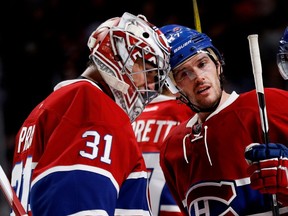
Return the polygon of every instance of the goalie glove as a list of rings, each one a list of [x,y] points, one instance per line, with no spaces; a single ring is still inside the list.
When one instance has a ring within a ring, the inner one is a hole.
[[[246,161],[248,162],[249,166],[247,170],[250,176],[251,184],[252,189],[258,190],[262,193],[277,194],[278,200],[281,204],[288,205],[288,148],[282,144],[276,143],[261,144],[257,143],[253,143],[246,147],[245,154]]]

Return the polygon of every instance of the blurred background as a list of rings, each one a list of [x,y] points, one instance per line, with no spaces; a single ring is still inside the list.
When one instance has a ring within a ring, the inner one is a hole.
[[[149,21],[159,27],[168,24],[181,24],[195,29],[192,0],[178,0],[168,4],[168,1],[160,0],[143,0],[139,1],[125,0],[86,0],[82,1],[68,0],[15,0],[11,1],[1,1],[0,6],[0,138],[0,162],[10,180],[11,166],[14,148],[14,138],[22,123],[33,108],[53,90],[54,85],[63,80],[74,78],[81,74],[85,68],[89,53],[87,46],[87,41],[90,34],[99,24],[112,17],[121,16],[125,12],[145,15]],[[228,82],[227,90],[235,89],[239,93],[254,89],[254,83],[247,36],[251,34],[258,34],[263,73],[264,87],[275,87],[287,89],[287,82],[283,80],[278,71],[276,63],[276,54],[279,40],[288,24],[288,0],[221,0],[217,1],[205,0],[197,0],[200,17],[202,32],[211,37],[215,46],[223,53],[226,64],[224,70],[225,75]],[[9,206],[0,192],[0,215],[9,215]]]

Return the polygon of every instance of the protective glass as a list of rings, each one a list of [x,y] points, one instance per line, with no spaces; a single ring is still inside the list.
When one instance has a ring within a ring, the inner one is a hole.
[[[172,74],[176,83],[181,83],[184,79],[188,78],[192,81],[193,80],[197,77],[203,75],[203,74],[208,72],[208,70],[204,67],[208,67],[210,63],[211,62],[207,60],[210,60],[208,56],[212,59],[210,53],[206,51],[200,50],[202,51],[198,51],[197,54],[204,53],[208,55],[207,57],[203,57],[202,56],[201,61],[197,61],[197,67],[202,70],[201,72],[196,74],[196,73],[188,69],[190,68],[179,69],[173,70]],[[182,63],[176,68],[178,68],[183,64],[193,58],[193,56],[192,56]]]
[[[176,83],[180,83],[181,82],[185,79],[188,78],[192,81],[193,80],[198,76],[202,75],[204,73],[208,71],[203,71],[201,74],[197,75],[193,72],[189,70],[182,70],[180,71],[179,71],[175,73],[173,73],[174,81],[175,79]]]

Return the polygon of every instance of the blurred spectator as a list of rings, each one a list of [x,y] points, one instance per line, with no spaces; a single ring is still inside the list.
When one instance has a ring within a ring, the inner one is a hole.
[[[199,1],[202,10],[201,13],[203,31],[212,37],[215,45],[222,48],[226,62],[226,77],[239,93],[256,88],[254,82],[247,36],[251,34],[258,34],[259,38],[259,44],[261,55],[263,74],[263,81],[265,86],[284,88],[283,80],[279,79],[279,75],[275,61],[275,57],[280,37],[283,30],[288,22],[288,17],[284,15],[288,13],[288,2],[285,0],[235,0],[231,1],[227,0],[221,3],[222,10],[210,10],[219,3],[214,1],[210,3],[206,0]],[[206,8],[210,4],[209,9]]]

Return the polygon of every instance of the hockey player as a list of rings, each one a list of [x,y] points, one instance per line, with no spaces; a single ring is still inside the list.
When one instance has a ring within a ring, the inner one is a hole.
[[[151,208],[153,216],[181,216],[182,214],[168,188],[162,171],[159,162],[159,157],[161,145],[164,139],[169,133],[173,129],[182,122],[190,117],[193,113],[191,109],[183,103],[176,99],[176,95],[172,94],[168,88],[164,86],[162,94],[161,94],[150,102],[139,116],[132,124],[137,141],[141,149],[147,167],[149,171],[149,189]]]
[[[288,91],[271,88],[266,88],[265,92],[267,111],[269,122],[269,134],[270,142],[265,144],[262,130],[257,97],[255,90],[238,95],[235,91],[228,93],[223,89],[223,67],[224,63],[223,56],[213,45],[210,38],[206,35],[184,26],[176,25],[168,25],[160,28],[166,36],[171,47],[171,57],[170,61],[173,79],[184,101],[197,113],[188,120],[180,124],[166,138],[162,146],[160,154],[160,164],[170,190],[174,196],[184,214],[192,216],[197,215],[271,215],[272,194],[276,194],[278,203],[276,208],[282,214],[288,214],[288,185],[287,181],[288,157],[287,145],[288,135]]]
[[[150,215],[147,192],[147,173],[144,161],[134,135],[131,123],[142,111],[145,105],[160,93],[169,70],[169,47],[165,37],[158,28],[148,22],[143,15],[135,16],[129,13],[124,13],[122,17],[111,18],[99,26],[91,35],[88,42],[88,46],[91,52],[90,57],[90,63],[79,79],[63,81],[57,85],[52,93],[35,108],[24,122],[17,135],[11,183],[26,210],[32,215],[50,216],[77,215]]]

